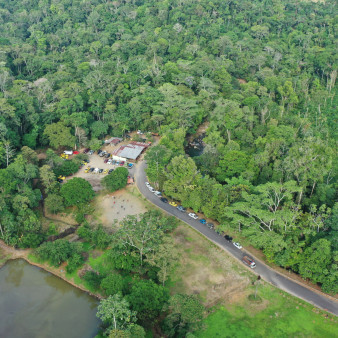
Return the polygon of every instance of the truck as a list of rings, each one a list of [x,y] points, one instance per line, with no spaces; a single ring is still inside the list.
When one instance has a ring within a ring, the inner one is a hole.
[[[246,256],[245,255],[242,259],[243,263],[247,265],[251,268],[255,268],[256,266],[255,262],[250,257]]]
[[[73,155],[73,151],[71,150],[65,150],[63,153],[66,155]]]

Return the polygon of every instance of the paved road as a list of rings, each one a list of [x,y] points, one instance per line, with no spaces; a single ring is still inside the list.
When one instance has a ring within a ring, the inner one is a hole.
[[[246,254],[244,250],[237,249],[232,243],[227,241],[223,237],[199,222],[198,220],[194,220],[188,216],[186,212],[181,212],[176,208],[162,202],[159,198],[149,191],[145,184],[147,180],[145,172],[146,165],[145,161],[141,161],[136,167],[135,176],[135,180],[139,190],[147,199],[160,208],[183,221],[198,231],[213,242],[224,249],[237,259],[241,261],[243,256]],[[274,271],[264,264],[255,259],[256,265],[254,272],[259,275],[265,280],[271,283],[281,289],[318,307],[326,310],[338,316],[338,302],[332,299],[327,297],[323,294],[318,293],[299,284]]]

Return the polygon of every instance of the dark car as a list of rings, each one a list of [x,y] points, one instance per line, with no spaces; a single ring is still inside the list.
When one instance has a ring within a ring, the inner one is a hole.
[[[102,173],[103,171],[103,169],[99,169],[99,173]]]
[[[206,224],[206,220],[204,219],[200,219],[199,222],[203,224]]]
[[[94,150],[89,150],[88,154],[90,155],[94,154]]]
[[[177,206],[177,209],[182,212],[186,211],[186,209],[182,206]]]
[[[104,163],[107,163],[108,161],[108,159],[106,159],[105,158]]]
[[[107,158],[109,158],[111,155],[111,153],[108,153],[104,156]]]
[[[115,169],[109,169],[108,174],[111,174],[114,170]]]
[[[57,180],[60,184],[61,182],[62,184],[63,180],[58,178]]]
[[[127,134],[126,133],[125,138],[130,139],[131,137],[131,136]]]
[[[90,149],[88,148],[87,148],[82,152],[85,154],[87,154],[88,153]]]
[[[225,235],[224,238],[229,241],[232,241],[233,238],[231,236],[227,235]]]
[[[89,172],[92,172],[96,169],[93,167],[89,169]]]
[[[102,150],[100,148],[97,152],[98,155],[102,153]]]
[[[215,228],[214,227],[214,224],[212,223],[206,223],[207,226],[211,229]],[[204,224],[205,224],[205,223],[204,222]]]
[[[168,199],[167,199],[163,197],[161,197],[160,200],[165,203],[168,203]]]
[[[115,165],[116,164],[116,160],[113,160],[112,163],[112,165]]]

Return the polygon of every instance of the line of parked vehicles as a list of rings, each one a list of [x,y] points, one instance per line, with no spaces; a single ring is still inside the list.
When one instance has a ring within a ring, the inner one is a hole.
[[[191,211],[188,215],[188,216],[195,220],[199,220],[199,222],[205,225],[210,229],[214,229],[218,234],[224,237],[227,241],[232,242],[233,238],[230,236],[217,229],[215,229],[214,224],[210,222],[208,222],[203,218],[199,219],[198,215],[192,212]],[[145,182],[145,184],[151,192],[158,196],[163,203],[167,203],[172,206],[177,208],[178,210],[182,212],[186,212],[186,208],[182,206],[177,204],[174,200],[169,202],[167,198],[163,197],[161,192],[156,190],[151,186],[149,182]],[[252,268],[253,268],[257,267],[253,259],[245,255],[242,259],[243,263],[244,263]],[[236,248],[241,250],[242,249],[242,245],[241,244],[237,242],[233,242],[233,244]]]

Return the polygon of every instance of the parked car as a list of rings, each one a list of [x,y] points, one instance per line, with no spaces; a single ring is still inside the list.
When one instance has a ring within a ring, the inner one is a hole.
[[[93,173],[92,172],[96,169],[94,168],[90,168],[89,172]]]
[[[189,213],[188,216],[196,220],[198,219],[198,216],[194,213]]]
[[[58,179],[63,180],[67,179],[66,178],[65,176],[61,175],[58,177]]]
[[[231,242],[233,238],[232,237],[228,235],[224,235],[224,238],[227,240]]]
[[[98,173],[100,169],[99,168],[95,168],[94,171],[94,173]]]
[[[177,205],[177,209],[182,212],[185,212],[186,210],[184,207],[179,205],[178,207]]]
[[[63,180],[58,178],[57,181],[57,182],[62,183],[63,181]]]
[[[145,182],[146,187],[147,186],[150,186],[150,183],[149,182]]]
[[[203,224],[206,224],[206,220],[204,219],[200,219],[199,222]]]
[[[130,139],[131,137],[128,133],[127,135],[126,133],[125,138]]]
[[[98,156],[99,155],[103,152],[100,148],[98,151],[97,151]]]
[[[90,169],[90,167],[88,167],[83,171],[86,173],[88,173]]]
[[[109,169],[108,174],[111,174],[114,170],[115,169]]]
[[[116,160],[115,165],[119,165],[119,163],[121,162],[117,161]]]
[[[113,160],[112,163],[114,166],[116,164],[116,160]]]
[[[153,187],[149,186],[148,185],[148,190],[149,188],[150,192],[154,193],[155,191],[155,189]]]
[[[105,156],[107,158],[109,158],[111,155],[111,153],[106,153]]]
[[[162,194],[160,191],[155,191],[154,194],[159,197],[163,195]]]
[[[128,163],[128,169],[129,169],[133,168],[134,164],[132,163]]]
[[[66,155],[73,155],[73,151],[71,150],[65,150],[63,153]]]
[[[108,174],[108,169],[105,169],[103,173],[106,174]]]
[[[215,228],[214,227],[214,224],[212,223],[206,223],[207,226],[211,229]]]
[[[144,133],[140,130],[138,130],[137,133],[138,134],[140,135]]]
[[[161,197],[160,200],[165,203],[168,203],[168,199],[163,197]]]
[[[112,159],[108,159],[107,164],[111,164],[112,163]]]
[[[103,169],[99,169],[99,173],[102,173],[104,170]]]
[[[106,154],[105,150],[104,152],[103,150],[99,155],[100,157],[104,157]]]
[[[235,242],[233,244],[236,248],[241,249],[242,249],[242,246],[239,244],[241,243]]]
[[[255,268],[256,266],[255,262],[254,261],[254,260],[247,256],[244,256],[242,260],[243,262],[252,268]]]
[[[108,159],[106,159],[105,158],[104,163],[107,163],[108,161]]]
[[[89,150],[88,154],[90,155],[94,154],[94,150]]]
[[[85,148],[87,149],[84,149],[83,153],[86,154],[91,150],[89,148]]]
[[[168,205],[174,206],[172,207],[177,207],[178,205],[176,202],[172,201],[168,203],[170,204]]]
[[[125,164],[124,160],[123,162],[122,160],[119,165],[122,166]]]

